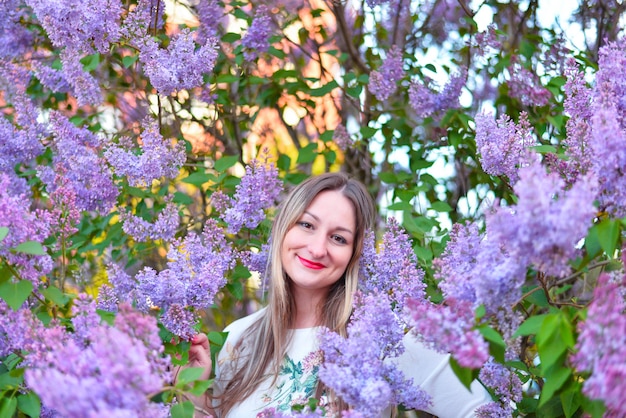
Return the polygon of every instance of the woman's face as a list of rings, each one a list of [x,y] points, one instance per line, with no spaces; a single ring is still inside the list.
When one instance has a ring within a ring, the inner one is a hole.
[[[302,290],[314,290],[327,289],[339,279],[344,273],[352,256],[356,231],[355,211],[351,202],[338,191],[323,191],[316,196],[302,215],[286,234],[281,247],[281,260],[285,271],[296,287]]]

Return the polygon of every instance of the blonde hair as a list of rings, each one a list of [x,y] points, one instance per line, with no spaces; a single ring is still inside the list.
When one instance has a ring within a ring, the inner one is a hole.
[[[269,289],[268,307],[264,315],[245,331],[235,348],[238,352],[238,361],[233,365],[232,376],[226,384],[216,409],[219,416],[225,416],[233,406],[250,396],[268,375],[276,379],[288,346],[290,335],[289,331],[293,328],[295,316],[295,301],[290,290],[290,280],[284,271],[281,259],[281,247],[286,234],[310,205],[314,198],[324,191],[338,191],[353,204],[356,223],[353,253],[345,272],[339,280],[331,286],[322,310],[321,325],[345,336],[347,326],[352,310],[353,295],[357,288],[359,276],[359,259],[363,246],[365,231],[373,227],[375,212],[373,200],[362,184],[343,173],[326,173],[306,180],[295,188],[282,203],[272,228],[268,265]],[[318,397],[321,391],[318,385]]]

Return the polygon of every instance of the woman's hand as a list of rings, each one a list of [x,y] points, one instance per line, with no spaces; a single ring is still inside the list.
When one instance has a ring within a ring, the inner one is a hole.
[[[209,342],[206,334],[196,334],[191,340],[191,345],[189,351],[189,359],[187,367],[202,367],[204,370],[200,380],[205,380],[209,379],[212,370],[212,366]]]

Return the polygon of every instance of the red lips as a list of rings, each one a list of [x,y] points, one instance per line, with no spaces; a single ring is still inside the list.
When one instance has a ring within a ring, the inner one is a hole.
[[[321,269],[325,267],[325,265],[311,261],[302,257],[298,256],[298,258],[303,265],[308,268],[312,269],[317,270]]]

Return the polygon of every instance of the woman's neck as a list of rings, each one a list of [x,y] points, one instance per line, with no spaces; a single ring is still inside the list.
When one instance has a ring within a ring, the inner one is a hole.
[[[318,291],[310,292],[301,290],[294,293],[294,297],[296,309],[295,316],[294,328],[309,328],[321,325],[322,313],[322,307],[327,296],[327,292],[323,291]]]

